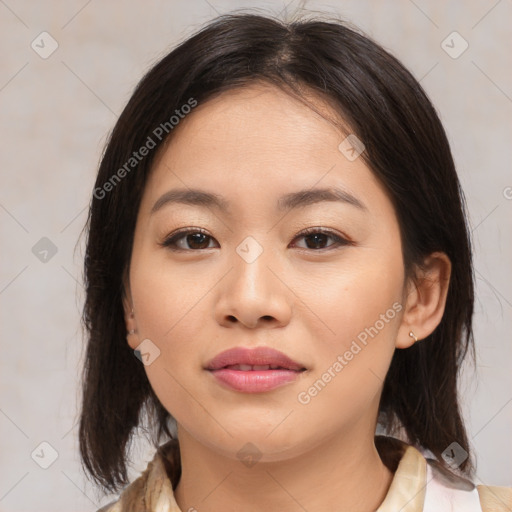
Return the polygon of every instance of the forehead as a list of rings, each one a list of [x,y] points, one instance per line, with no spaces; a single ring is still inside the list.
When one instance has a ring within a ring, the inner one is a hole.
[[[303,147],[317,146],[323,142],[330,143],[325,137],[327,131],[335,140],[339,135],[339,128],[333,125],[333,121],[342,122],[331,107],[322,99],[309,93],[305,98],[297,98],[270,84],[256,82],[242,87],[227,91],[197,106],[191,114],[183,120],[171,140],[171,144],[177,145],[192,132],[198,144],[205,140],[231,145],[251,154],[256,153],[261,146],[272,146],[284,150],[291,144],[299,144]]]
[[[310,95],[305,98],[312,108],[275,86],[256,83],[245,87],[227,91],[194,108],[173,131],[168,143],[156,159],[146,187],[145,195],[155,200],[157,195],[175,187],[204,188],[229,197],[230,201],[236,201],[238,197],[258,201],[271,195],[280,196],[288,192],[304,188],[340,186],[356,195],[364,191],[366,195],[374,188],[380,193],[384,190],[360,157],[350,162],[338,147],[347,135],[340,127],[341,121],[331,105],[322,98]]]

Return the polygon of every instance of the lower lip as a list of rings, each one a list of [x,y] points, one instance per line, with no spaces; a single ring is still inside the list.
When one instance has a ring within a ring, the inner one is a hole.
[[[302,372],[290,370],[277,370],[247,371],[235,370],[225,368],[217,370],[209,370],[220,382],[237,391],[248,393],[258,393],[272,390],[293,381],[297,379]]]

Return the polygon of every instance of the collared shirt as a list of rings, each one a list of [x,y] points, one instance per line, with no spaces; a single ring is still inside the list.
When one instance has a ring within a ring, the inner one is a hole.
[[[512,488],[506,487],[475,485],[463,478],[457,476],[446,470],[436,461],[426,458],[416,447],[389,437],[380,436],[380,446],[388,445],[396,450],[398,463],[390,486],[386,496],[376,512],[512,512]],[[103,507],[97,512],[188,512],[180,509],[175,499],[173,490],[176,486],[181,474],[179,447],[177,440],[171,440],[158,449],[153,459],[139,478],[125,488],[117,500]]]

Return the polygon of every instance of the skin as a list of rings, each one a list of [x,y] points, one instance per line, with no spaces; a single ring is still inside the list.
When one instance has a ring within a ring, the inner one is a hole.
[[[322,116],[274,86],[255,83],[251,86],[225,93],[199,106],[177,126],[167,146],[160,152],[146,186],[138,214],[124,304],[127,330],[137,330],[126,339],[133,350],[147,338],[159,348],[160,354],[145,370],[156,395],[177,422],[182,461],[182,476],[174,495],[183,512],[192,507],[203,512],[223,510],[268,511],[375,511],[386,496],[393,476],[380,459],[373,440],[383,382],[395,349],[405,349],[412,344],[411,329],[421,341],[435,329],[443,315],[451,267],[446,254],[434,253],[425,260],[425,269],[417,273],[415,283],[405,279],[398,222],[391,201],[361,157],[351,162],[338,148],[345,136]],[[217,353],[236,346],[253,347],[266,345],[278,349],[307,368],[297,380],[267,393],[247,394],[224,388],[204,367]],[[308,390],[366,328],[371,326],[397,302],[403,307],[308,404],[298,403],[298,393]],[[275,208],[279,196],[297,190],[333,186],[347,190],[366,206],[367,212],[345,203],[325,201],[282,213]],[[228,213],[201,206],[167,204],[151,215],[151,209],[162,194],[174,188],[198,188],[221,195],[232,204]],[[181,238],[181,253],[160,245],[172,232],[185,227],[206,229],[208,238]],[[326,235],[317,246],[311,236],[304,238],[298,234],[308,227],[328,228],[352,244],[337,246],[335,240]],[[264,252],[249,264],[235,250],[248,235],[256,239]],[[250,441],[262,457],[249,468],[236,454]],[[317,108],[329,115],[329,107],[320,98],[311,97]]]

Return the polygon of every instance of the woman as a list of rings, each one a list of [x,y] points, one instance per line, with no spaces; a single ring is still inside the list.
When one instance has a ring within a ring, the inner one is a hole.
[[[444,128],[424,91],[402,64],[371,40],[339,22],[305,21],[288,24],[254,14],[221,16],[163,58],[142,79],[115,126],[101,161],[90,210],[85,270],[87,293],[83,319],[89,335],[80,430],[80,449],[85,468],[105,491],[123,490],[120,498],[103,511],[168,511],[269,510],[348,511],[511,510],[512,489],[473,485],[474,467],[457,394],[457,373],[467,353],[473,351],[472,318],[474,296],[471,252],[463,198]],[[138,480],[128,485],[126,449],[142,418],[148,420],[157,452]]]

